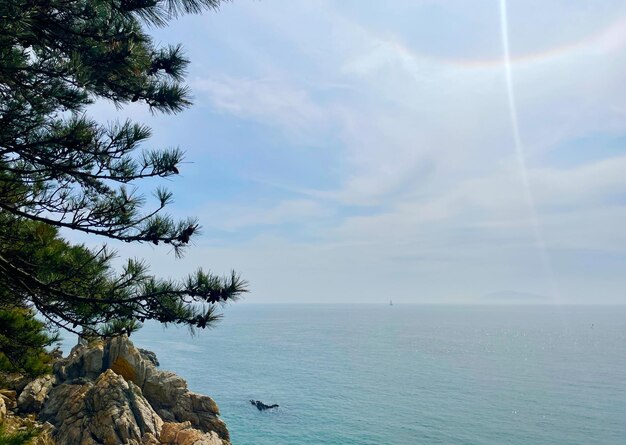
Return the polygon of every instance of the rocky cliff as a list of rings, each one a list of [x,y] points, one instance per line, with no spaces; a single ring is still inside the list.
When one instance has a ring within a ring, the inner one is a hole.
[[[219,417],[219,410],[215,402],[209,397],[190,392],[185,381],[174,373],[157,369],[155,356],[147,351],[137,349],[126,336],[76,346],[68,356],[55,364],[53,374],[27,382],[16,378],[3,394],[0,390],[0,403],[8,416],[12,410],[22,416],[30,415],[45,425],[45,434],[54,444],[107,445],[157,445],[161,444],[184,445],[230,445],[228,431],[225,424]],[[0,405],[0,417],[4,415]]]

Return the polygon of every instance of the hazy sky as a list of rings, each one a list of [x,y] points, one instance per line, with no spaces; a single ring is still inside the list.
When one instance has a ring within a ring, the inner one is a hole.
[[[176,260],[166,248],[119,246],[122,256],[148,256],[156,273],[178,277],[199,265],[222,274],[236,268],[252,285],[246,302],[437,302],[488,302],[511,297],[510,290],[521,300],[580,303],[626,301],[626,1],[522,0],[506,2],[511,76],[507,78],[501,1],[310,1],[238,0],[223,5],[219,12],[184,18],[155,33],[161,43],[183,43],[192,62],[188,76],[196,106],[176,116],[154,116],[134,105],[122,113],[154,127],[153,146],[180,145],[188,154],[180,176],[168,183],[176,198],[172,214],[199,216],[205,231],[183,260]],[[115,118],[113,109],[98,104],[93,112],[102,119]],[[517,118],[518,141],[512,119]]]

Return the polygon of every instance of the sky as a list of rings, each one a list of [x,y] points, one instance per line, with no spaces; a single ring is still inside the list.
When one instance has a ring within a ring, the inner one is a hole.
[[[120,111],[107,104],[95,104],[91,114],[104,121],[131,117],[152,127],[154,135],[146,148],[180,146],[187,154],[179,176],[164,182],[176,195],[169,212],[180,217],[196,215],[204,228],[183,259],[176,259],[167,247],[116,245],[121,257],[146,257],[156,274],[178,278],[200,266],[220,274],[235,270],[251,283],[245,303],[425,303],[626,303],[626,1],[541,0],[409,1],[238,0],[223,4],[219,11],[179,19],[165,29],[153,30],[157,43],[182,43],[191,62],[187,79],[194,97],[195,106],[175,116],[155,115],[135,104]]]

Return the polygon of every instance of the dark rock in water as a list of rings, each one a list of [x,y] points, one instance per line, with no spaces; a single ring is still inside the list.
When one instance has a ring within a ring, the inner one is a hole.
[[[256,400],[250,400],[250,403],[255,406],[257,407],[257,409],[261,411],[264,410],[280,407],[279,406],[278,404],[268,405],[267,405],[260,401]]]

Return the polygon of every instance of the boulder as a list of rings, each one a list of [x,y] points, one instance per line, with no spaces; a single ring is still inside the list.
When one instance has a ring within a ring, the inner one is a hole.
[[[156,355],[154,352],[142,348],[138,348],[138,350],[143,359],[150,361],[150,362],[157,367],[161,366]]]
[[[15,391],[18,395],[23,389],[32,379],[26,376],[19,374],[14,374],[0,373],[0,387],[3,389],[0,389],[0,394],[3,391],[8,390]]]
[[[80,343],[71,350],[67,358],[57,361],[54,366],[54,373],[60,381],[74,380],[78,378],[95,379],[107,368],[103,366],[104,345],[102,341],[98,341],[87,344],[84,342]]]
[[[20,412],[25,413],[38,412],[42,407],[54,383],[54,378],[51,374],[34,379],[24,387],[17,400],[17,407]]]
[[[2,399],[8,411],[9,410],[14,410],[17,406],[17,395],[16,391],[8,389],[0,389],[0,399]]]
[[[93,383],[89,382],[81,384],[64,383],[52,389],[48,400],[39,414],[39,420],[48,421],[55,427],[54,436],[57,443],[68,444],[94,445],[98,444],[113,445],[121,444],[140,445],[156,440],[159,436],[163,422],[145,399],[136,385],[109,369],[100,375]]]
[[[215,432],[204,433],[192,427],[190,422],[176,423],[167,422],[163,424],[161,432],[161,443],[171,445],[223,445],[224,443]]]

